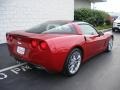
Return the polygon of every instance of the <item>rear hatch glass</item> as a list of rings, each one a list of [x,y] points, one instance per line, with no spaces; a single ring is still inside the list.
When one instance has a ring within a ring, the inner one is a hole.
[[[75,32],[74,28],[70,25],[69,26],[68,22],[61,21],[57,22],[59,21],[48,21],[50,22],[46,22],[37,26],[30,29],[25,32],[31,33],[42,34],[47,34],[45,33],[50,34],[66,34],[70,33],[71,34],[75,33]]]

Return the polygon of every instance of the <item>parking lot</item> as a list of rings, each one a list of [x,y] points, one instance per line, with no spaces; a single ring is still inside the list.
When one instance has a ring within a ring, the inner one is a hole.
[[[11,57],[10,56],[7,47],[7,45],[5,44],[0,45],[0,90],[42,90],[120,90],[120,33],[118,32],[119,33],[114,33],[114,38],[115,36],[114,42],[114,46],[112,52],[106,53],[106,52],[96,56],[90,59],[89,61],[82,65],[79,71],[76,76],[70,77],[65,77],[61,75],[57,74],[51,74],[42,70],[38,69],[33,69],[25,63],[17,64],[13,58]]]

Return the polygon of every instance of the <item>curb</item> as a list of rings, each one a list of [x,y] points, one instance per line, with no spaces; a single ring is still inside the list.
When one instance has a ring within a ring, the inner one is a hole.
[[[108,28],[108,29],[99,30],[104,32],[111,31],[112,31],[112,28]]]

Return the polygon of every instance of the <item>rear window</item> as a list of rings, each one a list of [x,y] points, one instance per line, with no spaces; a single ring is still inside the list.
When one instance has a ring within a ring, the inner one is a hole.
[[[48,21],[50,22],[46,22],[37,26],[32,28],[28,30],[26,30],[26,32],[33,33],[41,34],[42,33],[72,33],[73,31],[73,29],[69,27],[71,26],[66,24],[69,22],[59,21],[60,22],[56,21]]]

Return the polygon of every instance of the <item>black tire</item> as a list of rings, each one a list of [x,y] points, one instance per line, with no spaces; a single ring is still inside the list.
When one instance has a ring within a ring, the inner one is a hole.
[[[106,50],[107,52],[111,52],[113,47],[113,38],[111,37],[108,42],[107,49]]]
[[[115,32],[115,30],[116,29],[112,28],[112,32]]]
[[[75,75],[79,70],[82,61],[82,53],[81,50],[77,48],[75,48],[69,53],[69,55],[68,55],[67,59],[64,65],[63,73],[65,76],[72,76]],[[72,72],[72,70],[73,66],[75,71]],[[75,65],[74,66],[71,63],[73,63],[74,62]],[[73,56],[74,54],[75,56]],[[78,57],[79,59],[77,59]],[[70,70],[70,68],[72,69]],[[76,55],[75,54],[76,54]],[[74,58],[74,59],[73,59]],[[71,60],[72,60],[72,61]],[[72,68],[71,67],[72,67]]]

